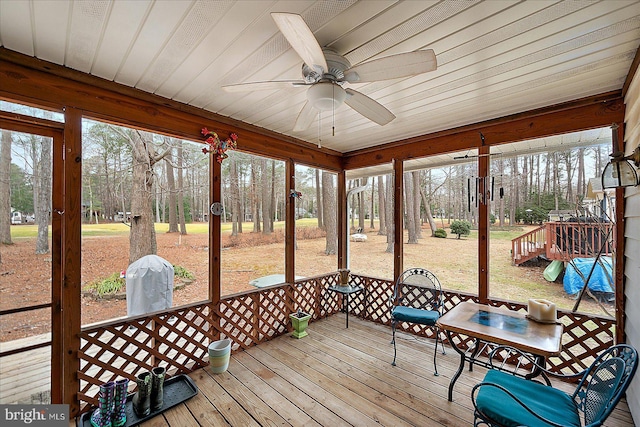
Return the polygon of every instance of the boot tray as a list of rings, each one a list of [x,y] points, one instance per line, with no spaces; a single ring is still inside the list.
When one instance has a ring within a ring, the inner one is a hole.
[[[164,384],[163,407],[157,411],[153,411],[148,415],[144,417],[138,417],[133,410],[132,401],[134,393],[129,394],[127,397],[126,409],[127,421],[124,427],[134,426],[156,416],[169,409],[189,399],[198,393],[198,388],[191,378],[184,374],[180,374],[165,380]],[[78,427],[91,427],[90,417],[95,407],[88,412],[84,413],[77,423]]]

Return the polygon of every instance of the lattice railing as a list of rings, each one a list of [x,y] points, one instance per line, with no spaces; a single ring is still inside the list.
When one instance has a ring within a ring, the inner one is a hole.
[[[561,354],[548,360],[548,365],[551,370],[561,373],[570,374],[580,372],[587,367],[598,354],[613,345],[614,337],[615,319],[611,318],[582,313],[574,313],[558,309],[558,320],[564,324],[563,347]],[[351,275],[351,282],[366,287],[367,301],[367,307],[362,318],[387,325],[391,325],[389,301],[393,290],[393,281]],[[468,300],[479,302],[476,295],[443,290],[445,313],[461,302]],[[397,329],[420,336],[435,339],[433,330],[420,325],[401,323]],[[525,304],[501,300],[492,300],[490,304],[497,307],[504,307],[508,309],[526,313],[527,308]],[[453,339],[458,346],[472,346],[475,342],[468,337],[454,333]],[[491,347],[486,347],[483,352],[489,351]]]
[[[205,358],[211,336],[209,304],[202,304],[183,307],[162,313],[105,323],[83,329],[80,335],[81,344],[79,353],[80,365],[78,376],[80,383],[78,398],[81,404],[97,405],[96,397],[100,384],[122,377],[129,378],[133,382],[139,372],[158,366],[165,366],[169,375],[192,371],[206,365]]]
[[[312,315],[312,321],[334,314],[343,309],[340,295],[328,291],[328,287],[339,284],[338,272],[327,275],[304,279],[293,284],[259,289],[224,297],[216,308],[211,308],[211,303],[200,303],[150,315],[105,323],[84,328],[80,335],[81,342],[78,398],[84,410],[97,403],[96,395],[100,384],[123,377],[133,380],[139,372],[164,365],[170,375],[189,372],[207,365],[208,345],[211,340],[226,337],[233,341],[233,351],[237,352],[287,333],[291,330],[289,315],[300,309]],[[612,344],[615,319],[560,311],[557,318],[564,324],[563,351],[560,356],[549,359],[549,366],[554,370],[565,373],[579,372],[591,363],[592,358]],[[350,300],[350,314],[378,323],[390,325],[390,301],[394,282],[351,274],[350,284],[365,287],[365,292],[353,294]],[[477,296],[458,292],[443,291],[445,313],[464,300],[477,300]],[[398,324],[399,329],[423,337],[434,338],[432,330],[422,325]],[[520,311],[527,310],[524,304],[495,300],[490,304]],[[471,345],[473,340],[457,334],[454,339],[458,345]]]

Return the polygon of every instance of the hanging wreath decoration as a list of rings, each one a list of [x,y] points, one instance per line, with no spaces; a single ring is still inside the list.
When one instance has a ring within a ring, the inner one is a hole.
[[[210,131],[204,126],[200,133],[206,137],[205,142],[209,146],[205,146],[202,150],[203,154],[214,153],[216,161],[220,163],[229,156],[225,153],[229,149],[236,149],[238,136],[235,132],[230,133],[229,137],[224,141],[219,138],[216,132]]]

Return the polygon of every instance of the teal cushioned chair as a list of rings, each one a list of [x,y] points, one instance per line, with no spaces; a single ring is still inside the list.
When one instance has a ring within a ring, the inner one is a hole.
[[[578,374],[566,377],[581,378],[573,394],[568,394],[552,387],[498,370],[492,369],[488,371],[483,381],[472,389],[472,398],[475,409],[474,427],[479,425],[514,427],[518,426],[541,427],[557,426],[593,427],[602,425],[622,397],[636,371],[638,362],[637,350],[627,345],[616,345],[603,352],[588,369]],[[557,377],[563,376],[551,373],[547,371],[547,374]]]
[[[439,338],[439,329],[436,323],[442,313],[443,300],[440,282],[434,274],[427,270],[420,268],[412,268],[404,272],[396,281],[390,303],[391,307],[392,343],[394,347],[394,356],[392,365],[396,365],[397,350],[396,343],[396,331],[398,323],[403,322],[424,325],[434,329],[436,340],[434,354],[434,374],[438,375],[436,362],[438,342],[442,343],[442,352],[445,353],[444,345]]]

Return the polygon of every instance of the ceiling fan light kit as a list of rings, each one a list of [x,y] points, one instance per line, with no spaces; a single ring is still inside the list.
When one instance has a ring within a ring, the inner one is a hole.
[[[356,90],[342,88],[346,83],[364,83],[415,76],[438,68],[434,50],[422,50],[392,55],[368,61],[352,66],[346,58],[330,48],[321,48],[311,30],[300,15],[275,11],[271,15],[280,31],[303,61],[302,70],[302,80],[284,80],[268,82],[251,82],[224,86],[225,90],[232,92],[275,88],[308,86],[307,101],[297,118],[293,131],[305,131],[318,116],[318,112],[332,110],[345,103],[351,108],[370,120],[380,125],[384,125],[395,119],[395,115],[380,103]]]
[[[331,82],[320,82],[309,87],[307,94],[308,101],[310,102],[313,107],[320,111],[324,111],[331,110],[340,106],[345,101],[347,94],[345,90],[340,86]]]

